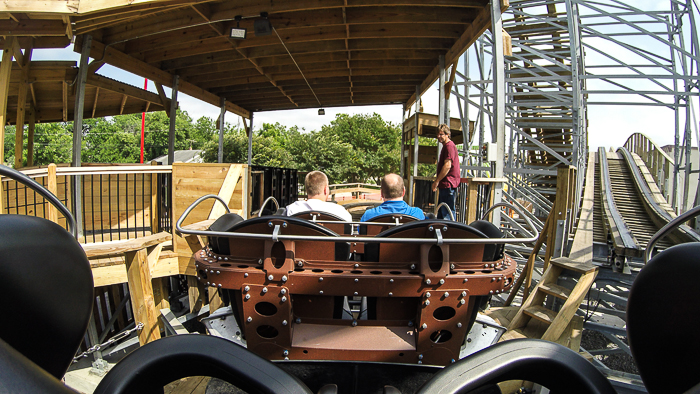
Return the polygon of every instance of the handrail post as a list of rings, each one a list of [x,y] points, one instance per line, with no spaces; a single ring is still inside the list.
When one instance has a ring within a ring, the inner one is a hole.
[[[47,169],[47,187],[48,191],[57,196],[57,187],[56,164],[50,163]],[[49,203],[48,206],[48,216],[47,214],[48,220],[58,224],[58,213],[57,209],[54,205]]]

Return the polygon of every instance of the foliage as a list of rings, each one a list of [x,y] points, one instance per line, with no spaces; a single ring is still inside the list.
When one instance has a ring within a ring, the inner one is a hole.
[[[373,181],[377,184],[387,172],[398,172],[399,168],[400,146],[401,135],[399,126],[383,120],[379,114],[375,113],[371,115],[359,114],[351,116],[346,114],[338,114],[329,126],[324,126],[321,132],[336,135],[342,141],[351,144],[355,153],[350,164],[354,167],[354,171],[350,172],[345,180],[349,182],[366,182]]]
[[[72,123],[40,123],[35,125],[34,138],[34,165],[46,165],[52,163],[69,163],[72,158]],[[14,167],[15,151],[14,153],[15,145],[16,127],[8,125],[5,129],[4,147],[5,151],[5,164]],[[27,165],[26,143],[28,140],[28,127],[24,127],[24,139],[25,143],[22,164]]]
[[[358,115],[337,114],[334,120],[319,131],[306,131],[295,126],[289,128],[278,123],[264,123],[261,129],[254,131],[252,145],[252,161],[254,165],[295,168],[301,171],[322,170],[327,174],[331,183],[354,182],[378,182],[385,173],[399,171],[400,127],[382,119],[377,113]],[[82,134],[82,161],[96,163],[137,163],[140,155],[141,114],[131,114],[104,118],[84,119]],[[187,112],[177,110],[175,132],[176,136],[175,149],[203,149],[204,162],[218,162],[218,130],[215,120],[203,116],[194,122]],[[43,165],[51,163],[70,163],[72,154],[72,135],[73,123],[37,124],[35,134],[35,165]],[[164,112],[146,113],[145,130],[145,162],[167,153],[170,120]],[[223,161],[229,163],[246,163],[248,155],[248,137],[243,129],[226,124],[224,128],[223,149],[224,154]],[[7,163],[14,163],[15,127],[7,126],[4,142]],[[25,126],[25,152],[28,138]],[[424,144],[436,144],[433,139]]]

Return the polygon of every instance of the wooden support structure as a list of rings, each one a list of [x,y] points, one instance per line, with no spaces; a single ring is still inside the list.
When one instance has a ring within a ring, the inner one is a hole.
[[[546,270],[550,261],[554,257],[561,257],[561,255],[555,256],[555,246],[557,231],[562,235],[562,245],[566,242],[573,225],[573,220],[571,217],[574,212],[573,205],[576,199],[575,197],[576,168],[572,166],[560,166],[557,170],[557,178],[556,197],[553,209],[554,216],[548,232],[548,245],[544,263],[544,269]]]
[[[27,96],[29,84],[29,71],[32,52],[32,47],[26,49],[21,59],[18,59],[21,69],[20,83],[18,87],[18,96],[17,109],[16,128],[15,151],[15,169],[21,168],[23,163],[23,145],[24,127],[26,111]]]
[[[143,323],[144,327],[139,334],[139,341],[142,345],[160,337],[158,318],[163,299],[162,287],[159,287],[158,297],[155,297],[152,282],[154,269],[160,257],[164,242],[170,241],[173,237],[169,234],[164,232],[137,239],[107,244],[89,244],[82,246],[91,262],[99,259],[122,258],[125,264],[91,263],[96,286],[123,283],[125,278],[128,284],[135,321]]]
[[[7,105],[10,81],[10,75],[12,67],[13,52],[13,48],[16,44],[16,37],[11,37],[5,40],[3,50],[2,59],[0,62],[0,141],[4,141],[5,130],[5,126],[7,122]],[[3,197],[2,184],[0,181],[0,214],[4,214],[5,210],[3,202]],[[4,147],[0,147],[0,163],[4,163]]]

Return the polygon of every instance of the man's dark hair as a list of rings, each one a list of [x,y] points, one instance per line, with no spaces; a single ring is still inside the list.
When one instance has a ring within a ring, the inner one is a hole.
[[[322,194],[325,186],[328,185],[328,178],[323,172],[319,171],[312,171],[307,174],[305,178],[305,186],[306,192],[308,196],[313,196]]]
[[[395,198],[402,197],[404,189],[403,179],[399,175],[395,174],[386,174],[382,179],[381,184],[381,188],[382,196],[386,199],[391,199]]]

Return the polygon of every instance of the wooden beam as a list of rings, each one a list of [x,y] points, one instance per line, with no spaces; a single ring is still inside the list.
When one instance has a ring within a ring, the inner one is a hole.
[[[36,95],[35,90],[33,84],[29,84],[31,85],[29,86],[32,100],[32,104],[35,109],[37,106]]]
[[[18,22],[11,20],[0,20],[0,35],[7,36],[66,36],[66,28],[62,20],[34,19],[23,19]]]
[[[62,81],[62,116],[63,122],[67,122],[68,116],[68,85],[66,81]],[[34,94],[31,95],[34,96]],[[34,101],[35,103],[35,98]]]
[[[120,109],[120,115],[123,114],[126,103],[128,96],[125,94],[124,94],[121,102]]]
[[[143,324],[143,328],[139,333],[139,342],[142,346],[147,343],[160,338],[157,315],[146,249],[124,253],[128,278],[128,284],[134,316],[134,320]]]
[[[63,15],[62,18],[63,22],[65,26],[65,34],[67,38],[72,39],[73,37],[73,33],[72,26],[69,15]]]
[[[223,182],[218,195],[225,202],[229,203],[238,184],[238,181],[244,169],[242,165],[233,164],[230,167]],[[219,203],[215,203],[213,206],[208,219],[216,219],[226,213],[226,209]]]
[[[97,108],[98,99],[99,95],[100,89],[98,86],[96,89],[95,95],[92,112],[91,117],[94,118],[95,116],[95,112]]]
[[[13,36],[5,41],[3,49],[2,59],[0,62],[0,141],[4,141],[5,133],[5,128],[7,116],[7,104],[9,92],[10,79],[12,66],[13,53],[12,49],[15,43],[16,39]],[[5,210],[3,201],[2,182],[0,182],[0,214],[4,214]],[[4,163],[4,147],[0,147],[0,163]]]
[[[94,58],[101,58],[104,56],[105,62],[114,66],[156,82],[170,86],[173,80],[173,75],[148,64],[133,58],[112,47],[107,47],[103,44],[93,39],[91,47],[91,56]],[[180,91],[193,97],[213,105],[218,106],[220,101],[219,97],[205,90],[186,81],[180,81],[179,86]],[[245,118],[250,118],[250,112],[243,108],[239,107],[232,103],[227,102],[227,110]],[[76,41],[82,38],[78,37]]]
[[[159,99],[164,108],[167,115],[170,116],[170,100],[166,95],[163,88],[162,84],[158,83],[155,83],[156,89],[158,93]],[[166,102],[168,103],[166,106]]]
[[[21,70],[20,83],[18,89],[18,95],[16,125],[15,156],[15,169],[21,168],[23,163],[24,122],[25,120],[26,106],[28,87],[28,77],[32,53],[32,49],[28,48],[18,62],[21,66]]]
[[[102,89],[108,90],[113,92],[120,93],[139,100],[160,104],[167,108],[170,104],[170,100],[166,98],[163,102],[162,97],[146,90],[131,86],[94,73],[93,75],[88,76],[87,84]]]

